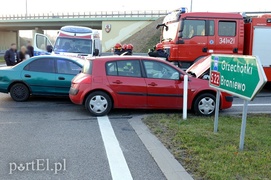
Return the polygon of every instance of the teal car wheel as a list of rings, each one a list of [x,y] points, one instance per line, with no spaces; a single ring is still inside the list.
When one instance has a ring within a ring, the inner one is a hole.
[[[14,101],[20,102],[25,101],[29,98],[30,94],[29,90],[27,86],[21,83],[17,83],[13,85],[12,86],[10,90],[10,95]]]

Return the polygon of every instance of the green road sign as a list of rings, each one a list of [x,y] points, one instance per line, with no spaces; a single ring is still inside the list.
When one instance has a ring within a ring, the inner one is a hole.
[[[267,81],[267,79],[261,64],[259,58],[254,56],[227,55],[217,55],[215,54],[210,57],[211,58],[210,75],[209,85],[214,88],[223,91],[227,92],[233,95],[237,96],[246,100],[252,100],[255,96],[261,89]]]

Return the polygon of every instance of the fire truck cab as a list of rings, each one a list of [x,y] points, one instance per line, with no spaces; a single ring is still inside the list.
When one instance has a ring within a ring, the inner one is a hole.
[[[182,67],[186,68],[202,57],[212,54],[225,54],[248,55],[254,55],[259,56],[266,72],[270,72],[267,75],[269,81],[271,81],[271,51],[267,49],[271,46],[271,15],[265,15],[258,17],[246,17],[239,13],[227,13],[205,12],[186,12],[186,8],[182,8],[179,10],[173,11],[165,17],[163,23],[157,25],[157,28],[162,27],[162,37],[161,41],[163,44],[165,50],[169,55],[168,60],[180,63]]]

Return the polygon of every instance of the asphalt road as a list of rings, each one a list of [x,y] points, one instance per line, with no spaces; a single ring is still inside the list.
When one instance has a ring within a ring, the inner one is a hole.
[[[58,179],[103,180],[112,179],[113,176],[118,177],[118,174],[126,174],[136,180],[149,179],[163,180],[165,177],[127,120],[132,116],[121,116],[116,113],[109,116],[110,127],[95,117],[91,117],[83,107],[74,105],[67,99],[51,99],[36,97],[31,99],[27,102],[18,103],[13,101],[7,94],[0,94],[0,161],[0,179],[18,179],[22,180],[37,179]],[[115,136],[118,143],[113,144],[112,136]],[[114,134],[107,134],[112,127]],[[39,159],[39,169],[37,166],[37,159]],[[102,127],[105,134],[101,135]],[[126,164],[126,167],[119,167]],[[35,161],[32,167],[32,161]]]
[[[271,88],[269,87],[265,87],[265,89],[260,92],[254,99],[254,100],[249,102],[248,107],[248,113],[266,113],[271,114]],[[234,97],[233,106],[229,109],[228,109],[221,111],[221,114],[241,114],[243,110],[243,108],[244,100],[241,99],[237,97]]]

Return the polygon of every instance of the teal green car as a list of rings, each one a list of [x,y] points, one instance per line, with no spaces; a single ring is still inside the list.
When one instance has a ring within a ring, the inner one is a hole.
[[[24,61],[14,66],[0,68],[0,92],[5,93],[10,93],[10,95],[14,101],[27,101],[30,95],[59,96],[68,96],[71,82],[74,76],[80,73],[85,60],[77,58],[71,58],[59,56],[47,55],[45,56],[37,56]]]

